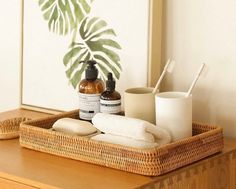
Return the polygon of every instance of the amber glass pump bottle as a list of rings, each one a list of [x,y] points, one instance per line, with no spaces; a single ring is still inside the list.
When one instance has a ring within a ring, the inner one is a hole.
[[[86,120],[90,121],[95,114],[99,112],[100,112],[100,96],[101,94],[104,90],[104,84],[102,80],[97,78],[98,76],[98,71],[95,65],[96,65],[97,62],[93,60],[89,60],[91,61],[84,62],[88,64],[86,69],[85,72],[85,79],[82,80],[79,84],[79,105],[80,111],[79,115],[80,119]]]
[[[106,90],[101,94],[100,101],[100,111],[103,113],[116,114],[120,114],[121,112],[121,97],[120,93],[115,90],[115,84],[116,84],[114,79],[113,78],[112,73],[108,73],[107,77],[108,79],[106,82]]]

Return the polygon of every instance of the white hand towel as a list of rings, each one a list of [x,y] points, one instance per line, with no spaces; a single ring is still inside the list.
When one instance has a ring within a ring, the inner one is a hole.
[[[149,142],[154,142],[158,140],[158,139],[162,139],[164,140],[160,140],[164,143],[167,143],[171,141],[171,138],[169,133],[165,130],[146,121],[138,119],[115,115],[110,114],[98,113],[93,117],[92,122],[97,129],[107,134],[129,137],[137,140],[141,140]]]
[[[108,143],[117,144],[125,146],[133,147],[138,148],[151,148],[159,146],[159,144],[154,142],[149,142],[145,141],[137,140],[131,138],[120,136],[108,134],[98,134],[100,135],[93,136],[91,139],[99,141],[102,141]]]
[[[81,136],[89,135],[96,132],[97,130],[90,122],[84,121],[79,120],[70,118],[63,118],[58,120],[53,124],[52,128],[57,131],[62,132],[73,134],[75,134]]]

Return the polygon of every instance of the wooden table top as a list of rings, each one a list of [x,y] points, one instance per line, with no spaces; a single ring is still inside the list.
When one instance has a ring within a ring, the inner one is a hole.
[[[91,164],[65,158],[31,150],[21,147],[17,138],[12,140],[0,140],[0,178],[9,179],[13,179],[19,182],[27,183],[32,186],[51,188],[66,188],[70,189],[77,188],[92,188],[100,189],[107,188],[118,189],[135,188],[149,183],[157,179],[169,176],[167,174],[159,177],[149,177],[108,168]],[[0,114],[0,120],[10,117],[14,115],[21,116],[25,116],[33,118],[48,116],[48,114],[41,113],[24,110],[16,110]],[[236,149],[236,139],[225,139],[225,147],[222,153],[212,156],[212,158]],[[185,169],[189,166],[187,166],[178,170]],[[168,174],[170,174],[174,174],[174,172]],[[196,164],[202,161],[195,163]]]

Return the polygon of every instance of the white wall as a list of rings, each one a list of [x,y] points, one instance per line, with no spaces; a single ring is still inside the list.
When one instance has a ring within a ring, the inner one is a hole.
[[[11,0],[9,1],[2,1],[0,8],[0,27],[1,25],[0,34],[0,112],[12,109],[17,108],[19,103],[19,63],[20,31],[20,2],[22,1],[16,0]]]
[[[165,20],[166,24],[164,28],[165,39],[164,48],[165,60],[169,57],[175,58],[177,64],[171,76],[170,73],[165,81],[164,90],[186,91],[190,85],[194,75],[197,71],[199,66],[204,61],[207,65],[207,69],[199,81],[193,93],[193,119],[197,121],[215,124],[223,127],[226,135],[236,137],[236,0],[164,0],[166,9],[165,12]]]

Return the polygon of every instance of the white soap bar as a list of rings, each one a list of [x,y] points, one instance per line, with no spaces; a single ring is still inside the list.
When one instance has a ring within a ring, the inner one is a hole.
[[[58,120],[53,124],[52,128],[57,131],[62,132],[79,135],[82,136],[89,135],[94,133],[98,131],[97,130],[90,122],[84,121],[79,120],[70,118],[63,118]]]

